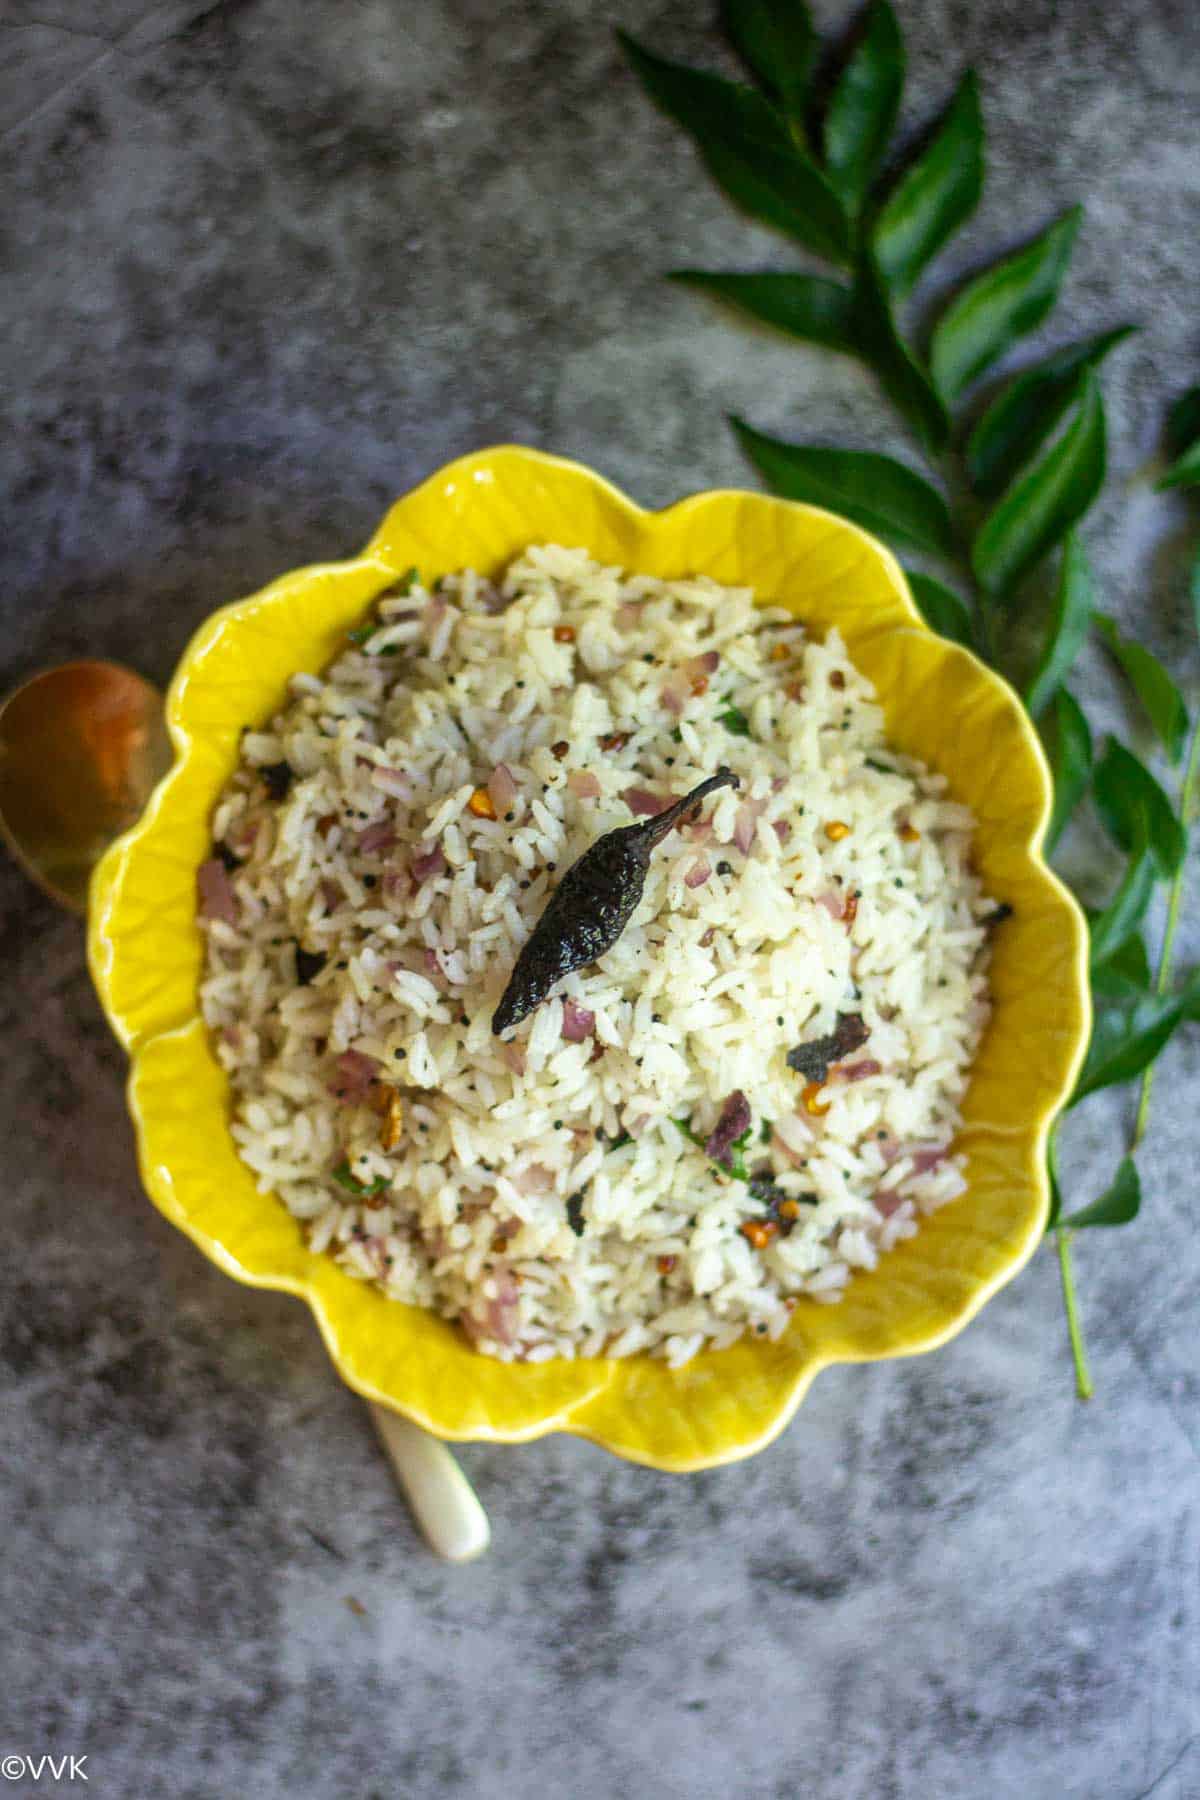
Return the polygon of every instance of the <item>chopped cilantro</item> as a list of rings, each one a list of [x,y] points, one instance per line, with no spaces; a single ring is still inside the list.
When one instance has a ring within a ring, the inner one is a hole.
[[[383,1176],[376,1177],[370,1184],[359,1182],[352,1174],[347,1161],[344,1161],[332,1171],[334,1180],[345,1190],[358,1199],[373,1196],[385,1190],[390,1184],[388,1178]]]

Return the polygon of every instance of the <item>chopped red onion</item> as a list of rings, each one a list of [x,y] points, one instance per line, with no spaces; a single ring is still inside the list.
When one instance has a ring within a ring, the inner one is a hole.
[[[472,1304],[476,1310],[462,1313],[460,1322],[465,1332],[472,1341],[487,1339],[508,1345],[515,1341],[519,1319],[519,1286],[513,1273],[508,1267],[494,1269],[490,1278],[496,1286],[496,1297],[492,1299],[477,1298]]]
[[[517,786],[514,778],[507,766],[502,763],[495,766],[487,784],[487,790],[497,814],[501,818],[512,809],[517,796]]]
[[[920,1176],[931,1171],[944,1161],[949,1152],[949,1145],[924,1145],[906,1147],[903,1153],[911,1157],[913,1166],[911,1172],[912,1176]]]
[[[203,863],[197,871],[197,883],[200,916],[209,919],[219,919],[231,925],[236,924],[238,913],[237,900],[227,871],[220,859],[212,858]]]
[[[512,597],[505,595],[492,581],[480,580],[476,587],[476,599],[480,602],[481,610],[490,615],[497,615],[505,611],[513,602]]]
[[[691,692],[690,683],[680,674],[672,674],[660,689],[660,700],[665,709],[674,716],[681,715]]]
[[[359,833],[357,840],[357,848],[364,853],[375,853],[392,847],[396,841],[396,835],[390,823],[386,820],[372,824]]]
[[[691,657],[682,666],[684,671],[689,677],[710,676],[717,670],[721,659],[717,651],[711,650]]]
[[[445,872],[446,860],[440,842],[430,847],[420,846],[410,861],[410,871],[415,880],[419,883]]]
[[[885,1218],[891,1217],[905,1202],[905,1196],[896,1189],[878,1191],[873,1198],[873,1203],[878,1213]]]
[[[776,820],[772,822],[772,827],[780,843],[786,843],[792,835],[792,824],[786,820]]]
[[[744,854],[749,853],[754,844],[757,821],[765,807],[765,802],[761,800],[744,800],[739,805],[735,815],[733,839],[738,849]]]
[[[666,810],[672,803],[672,798],[641,787],[633,786],[624,790],[621,797],[636,816],[654,816]]]
[[[402,771],[388,767],[377,766],[374,770],[371,779],[372,784],[378,789],[395,797],[406,800],[412,798],[412,787],[410,778]]]
[[[526,1071],[526,1058],[523,1048],[518,1042],[510,1041],[499,1044],[499,1051],[501,1059],[512,1073],[517,1076],[523,1076]]]
[[[598,798],[601,792],[601,784],[596,774],[588,770],[571,770],[567,777],[567,786],[574,796],[581,799]]]
[[[831,917],[840,923],[843,919],[844,903],[842,894],[838,890],[828,889],[817,896],[815,902],[826,910]]]
[[[411,891],[412,881],[409,871],[402,869],[393,869],[384,873],[382,885],[383,892],[390,897],[399,898],[406,898]]]
[[[561,1035],[565,1041],[575,1043],[583,1042],[593,1034],[595,1026],[595,1013],[580,1006],[573,999],[567,998],[563,1002],[563,1018]]]
[[[684,885],[691,890],[701,887],[711,877],[711,866],[707,858],[702,855],[694,860],[684,878]]]
[[[880,1074],[883,1070],[883,1065],[875,1059],[868,1058],[852,1064],[842,1064],[836,1072],[844,1079],[850,1083]]]
[[[516,1337],[519,1314],[519,1287],[512,1271],[508,1268],[495,1270],[492,1277],[497,1289],[496,1297],[487,1303],[486,1326],[487,1332],[494,1340],[507,1345],[512,1343]]]
[[[727,1098],[723,1104],[716,1126],[704,1146],[706,1155],[719,1163],[725,1163],[728,1159],[731,1146],[737,1138],[741,1137],[751,1124],[751,1111],[746,1095],[740,1090],[735,1090]]]
[[[329,1084],[331,1093],[344,1104],[358,1104],[365,1101],[370,1088],[377,1075],[380,1065],[376,1059],[350,1048],[336,1058],[336,1074]]]
[[[521,1194],[539,1194],[551,1191],[555,1184],[555,1173],[543,1164],[533,1163],[511,1177],[513,1185]]]

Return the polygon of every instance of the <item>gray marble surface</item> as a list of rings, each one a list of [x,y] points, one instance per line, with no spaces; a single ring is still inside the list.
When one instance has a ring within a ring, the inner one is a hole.
[[[236,1288],[140,1197],[122,1102],[122,1065],[85,980],[79,932],[2,864],[4,1197],[0,1753],[86,1753],[91,1792],[116,1796],[660,1796],[666,1800],[809,1794],[840,1800],[1179,1800],[1200,1795],[1195,1135],[1200,1032],[1175,1045],[1162,1071],[1142,1170],[1149,1202],[1135,1230],[1078,1244],[1079,1278],[1099,1395],[1089,1408],[1073,1400],[1055,1265],[1048,1253],[936,1357],[825,1374],[784,1438],[753,1462],[693,1478],[656,1476],[568,1439],[463,1453],[496,1525],[494,1553],[465,1571],[433,1562],[399,1504],[360,1404],[340,1386],[300,1305]],[[165,678],[190,631],[213,607],[296,563],[352,551],[391,497],[456,452],[509,438],[582,456],[648,502],[749,478],[721,421],[728,409],[785,432],[904,448],[861,370],[737,326],[658,278],[665,266],[783,263],[787,250],[725,208],[676,133],[644,104],[613,50],[615,22],[697,60],[724,54],[693,0],[163,0],[0,0],[0,614],[3,681],[72,653],[105,651]],[[1189,0],[902,0],[913,65],[906,118],[924,121],[968,59],[981,69],[992,145],[989,191],[946,276],[1082,196],[1090,210],[1058,332],[1139,318],[1145,330],[1111,365],[1112,481],[1089,534],[1112,609],[1197,684],[1181,571],[1199,526],[1194,505],[1151,497],[1145,479],[1167,399],[1200,370],[1200,26]],[[1131,1121],[1123,1095],[1081,1114],[1067,1141],[1071,1191],[1096,1192]],[[1083,684],[1098,720],[1123,717],[1108,671],[1090,659]]]

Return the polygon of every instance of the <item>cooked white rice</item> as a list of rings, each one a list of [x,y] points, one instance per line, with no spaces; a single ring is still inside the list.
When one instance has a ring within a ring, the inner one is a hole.
[[[800,1298],[827,1302],[964,1185],[950,1148],[969,1065],[987,1016],[985,897],[970,866],[971,814],[945,797],[946,780],[888,749],[872,691],[834,632],[814,642],[788,614],[702,577],[668,583],[600,566],[582,551],[537,545],[514,561],[498,589],[471,572],[389,593],[372,613],[379,626],[320,677],[296,676],[286,708],[265,730],[251,729],[212,826],[231,870],[211,861],[200,876],[208,954],[202,1006],[233,1088],[233,1138],[261,1188],[288,1206],[313,1246],[395,1298],[458,1319],[480,1350],[508,1360],[657,1352],[676,1364],[750,1330],[777,1336]],[[628,789],[678,796],[724,764],[741,777],[654,851],[641,905],[612,950],[565,981],[502,1043],[490,1023],[516,958],[560,876],[601,833],[631,821]],[[774,1174],[774,1210],[705,1154],[702,1144],[737,1091],[753,1116],[744,1165]],[[784,1059],[793,1046],[829,1033],[842,1013],[859,1014],[870,1036],[814,1090]],[[476,816],[468,803],[490,782],[501,816]],[[299,983],[296,947],[328,960]]]

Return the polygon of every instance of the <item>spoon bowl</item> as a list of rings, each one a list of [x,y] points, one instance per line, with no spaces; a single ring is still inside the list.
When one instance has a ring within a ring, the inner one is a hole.
[[[26,873],[54,900],[80,916],[85,914],[90,873],[108,844],[136,821],[156,783],[170,766],[172,755],[160,694],[150,683],[120,664],[99,660],[80,660],[35,674],[0,705],[0,832]]]

